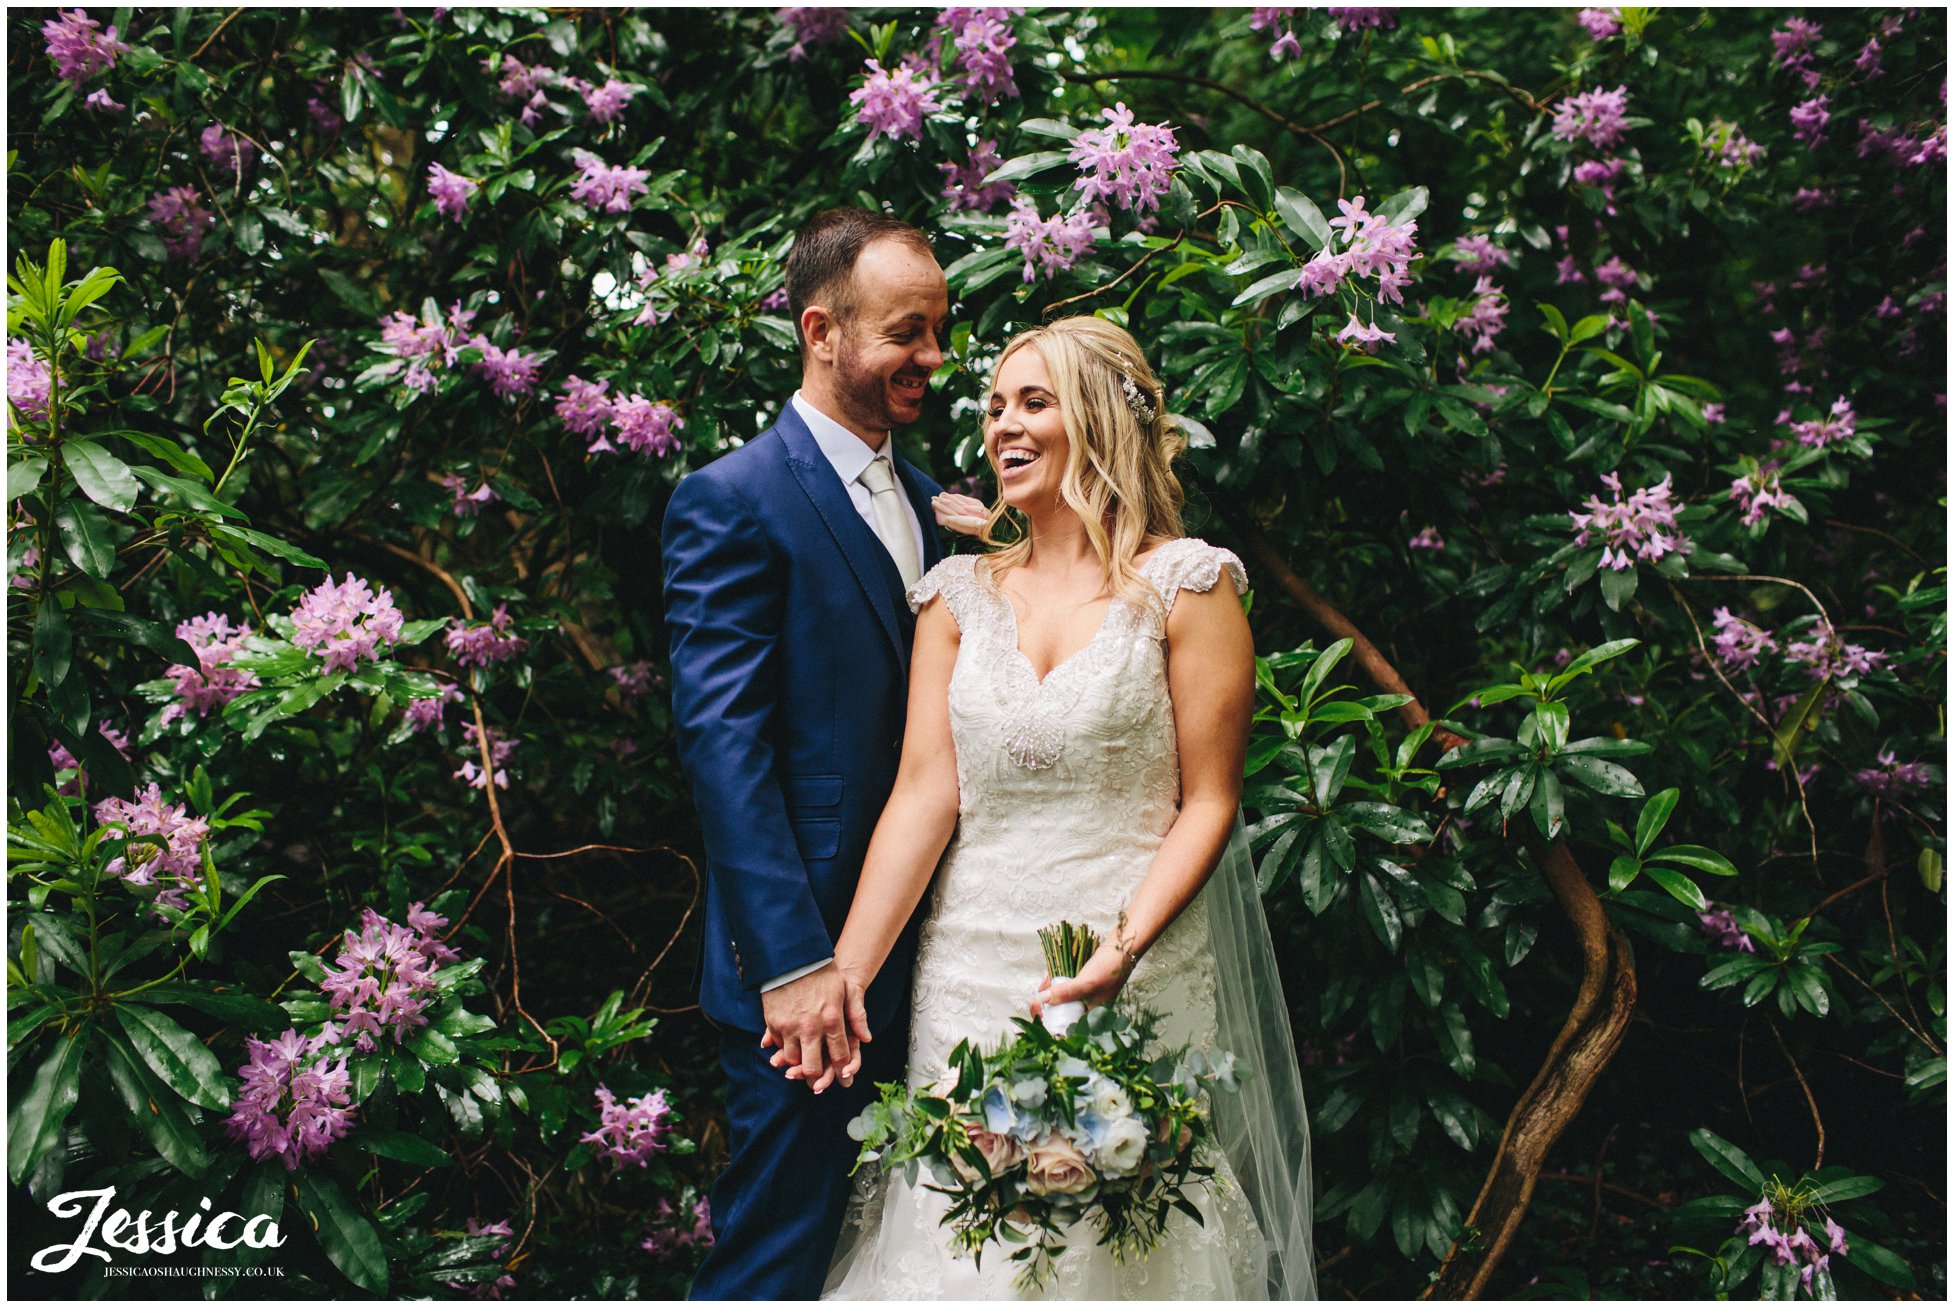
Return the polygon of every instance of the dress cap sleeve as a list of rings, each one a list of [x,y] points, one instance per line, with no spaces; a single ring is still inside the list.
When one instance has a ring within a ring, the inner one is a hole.
[[[933,598],[942,595],[960,629],[967,629],[974,610],[979,584],[975,581],[974,568],[978,556],[967,554],[945,557],[923,575],[904,595],[912,612],[919,613]]]
[[[1155,583],[1170,610],[1180,590],[1207,591],[1213,588],[1225,573],[1239,596],[1249,588],[1246,572],[1239,558],[1231,551],[1190,536],[1166,543],[1148,560],[1144,571]]]

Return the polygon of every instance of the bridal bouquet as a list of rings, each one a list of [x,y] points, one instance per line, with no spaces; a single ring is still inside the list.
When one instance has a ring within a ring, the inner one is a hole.
[[[1201,1221],[1187,1192],[1212,1182],[1213,1168],[1196,1160],[1213,1129],[1203,1092],[1236,1089],[1242,1074],[1231,1054],[1210,1057],[1185,1049],[1150,1055],[1156,1023],[1152,1013],[1125,1014],[1108,1005],[1074,1018],[1048,1010],[1045,1021],[1014,1019],[1018,1034],[990,1051],[961,1042],[950,1056],[946,1076],[924,1091],[891,1082],[880,1087],[881,1097],[850,1124],[849,1133],[863,1145],[857,1164],[905,1165],[912,1186],[926,1167],[937,1189],[951,1198],[945,1222],[954,1245],[979,1259],[990,1243],[1020,1246],[1008,1257],[1025,1264],[1014,1281],[1023,1290],[1047,1281],[1068,1227],[1085,1219],[1121,1261],[1154,1249],[1176,1207]],[[1090,929],[1062,922],[1039,932],[1053,976],[1075,976],[1099,944]]]

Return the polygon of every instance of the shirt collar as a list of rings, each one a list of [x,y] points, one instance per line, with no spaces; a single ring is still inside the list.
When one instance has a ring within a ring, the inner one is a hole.
[[[879,452],[870,449],[858,436],[815,407],[801,392],[797,391],[791,402],[820,449],[845,484],[854,483]],[[885,434],[882,450],[888,450],[888,439]]]

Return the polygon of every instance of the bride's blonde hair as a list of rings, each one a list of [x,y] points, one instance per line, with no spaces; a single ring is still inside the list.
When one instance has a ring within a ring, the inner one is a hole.
[[[1187,442],[1167,413],[1162,389],[1134,338],[1123,328],[1094,316],[1073,316],[1024,331],[1011,339],[998,359],[987,394],[995,392],[997,373],[1017,351],[1036,348],[1051,377],[1069,446],[1059,490],[1061,500],[1077,514],[1104,568],[1105,592],[1131,601],[1159,602],[1132,562],[1148,542],[1181,537],[1183,492],[1170,466]],[[1029,559],[1031,542],[1022,520],[1000,499],[992,509],[981,536],[986,545],[999,546],[994,532],[1009,517],[1017,537],[987,557],[992,580]],[[987,451],[991,422],[987,416],[984,429]]]

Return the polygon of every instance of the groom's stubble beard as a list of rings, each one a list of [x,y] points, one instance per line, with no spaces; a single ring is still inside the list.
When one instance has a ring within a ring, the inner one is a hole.
[[[896,408],[889,390],[889,378],[884,374],[862,364],[860,354],[855,347],[853,330],[844,323],[839,333],[836,355],[836,399],[850,425],[862,431],[892,431],[920,419],[920,407],[913,413]]]

